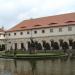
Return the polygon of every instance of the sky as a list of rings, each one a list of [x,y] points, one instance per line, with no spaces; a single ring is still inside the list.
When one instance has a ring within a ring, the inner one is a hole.
[[[8,29],[16,25],[22,21],[24,20],[33,18],[34,20],[36,18],[48,16],[61,14],[75,12],[75,0],[0,0],[0,27],[5,27],[3,28]]]

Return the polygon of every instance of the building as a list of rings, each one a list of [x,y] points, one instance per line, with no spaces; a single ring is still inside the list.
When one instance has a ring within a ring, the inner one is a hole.
[[[6,44],[5,36],[5,32],[3,28],[0,28],[0,50],[5,50],[5,42]]]
[[[0,40],[4,43],[3,44],[5,43],[5,46],[7,50],[16,49],[20,49],[25,48],[23,49],[28,50],[29,42],[31,42],[30,38],[32,38],[34,42],[38,42],[38,45],[39,43],[42,47],[42,49],[44,49],[43,44],[44,42],[48,44],[47,46],[47,48],[49,44],[51,48],[49,49],[52,49],[51,44],[52,46],[52,42],[58,43],[58,44],[60,47],[61,50],[61,46],[60,46],[63,41],[66,42],[67,42],[68,45],[71,46],[70,44],[73,42],[75,42],[75,13],[66,13],[68,14],[63,14],[59,15],[51,16],[39,18],[27,20],[25,20],[18,24],[12,28],[8,30],[3,33],[1,31],[0,32],[1,33],[3,34],[0,36]],[[70,46],[69,48],[71,48]]]

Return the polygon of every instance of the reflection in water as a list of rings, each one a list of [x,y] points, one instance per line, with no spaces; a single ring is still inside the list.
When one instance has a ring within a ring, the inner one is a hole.
[[[32,69],[31,68],[32,72],[32,75],[37,75],[36,68],[36,60],[29,60],[30,64]]]
[[[0,58],[0,75],[75,75],[75,59],[70,60],[69,58],[68,60],[66,59],[67,60],[61,59],[57,59],[43,60],[28,60],[30,61],[24,60],[17,60],[3,59]]]

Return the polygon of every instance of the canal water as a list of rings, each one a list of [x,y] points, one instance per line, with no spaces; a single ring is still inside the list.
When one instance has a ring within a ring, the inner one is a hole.
[[[8,59],[4,59],[0,58],[0,75],[75,75],[75,59],[55,59],[41,60],[18,60]]]

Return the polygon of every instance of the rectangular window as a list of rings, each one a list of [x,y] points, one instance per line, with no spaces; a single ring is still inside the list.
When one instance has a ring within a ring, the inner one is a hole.
[[[24,43],[21,43],[21,49],[25,48],[24,47]]]
[[[20,32],[20,35],[23,35],[23,32]]]
[[[59,28],[59,32],[62,32],[62,28]]]
[[[53,32],[53,29],[50,29],[50,32]]]
[[[68,31],[72,31],[72,27],[68,27]]]
[[[17,43],[14,43],[15,47],[15,51],[17,48]]]

